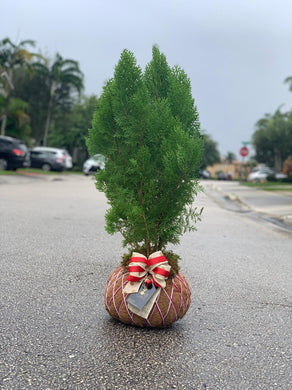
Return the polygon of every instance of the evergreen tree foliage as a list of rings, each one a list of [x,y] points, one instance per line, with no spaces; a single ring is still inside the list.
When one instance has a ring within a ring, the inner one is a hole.
[[[153,47],[152,59],[143,72],[137,64],[134,55],[129,50],[124,50],[116,67],[113,78],[108,81],[99,100],[99,106],[94,115],[87,143],[91,155],[98,153],[106,155],[106,167],[97,174],[97,188],[105,193],[111,206],[106,215],[106,229],[109,234],[120,232],[124,239],[124,245],[136,250],[143,250],[148,256],[156,250],[165,249],[167,243],[179,243],[180,235],[187,231],[195,229],[195,224],[200,217],[202,211],[192,207],[194,196],[199,189],[197,174],[201,161],[203,143],[199,130],[198,114],[191,93],[190,81],[184,71],[178,67],[169,67],[165,57],[157,47]]]

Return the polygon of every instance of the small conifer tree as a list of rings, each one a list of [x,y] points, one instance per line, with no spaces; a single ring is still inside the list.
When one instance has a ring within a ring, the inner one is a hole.
[[[166,249],[167,243],[179,244],[179,238],[184,232],[195,229],[195,224],[200,217],[202,210],[192,207],[194,197],[199,189],[197,174],[200,165],[203,143],[199,130],[198,114],[191,93],[190,81],[184,71],[177,66],[170,68],[164,56],[155,45],[152,51],[152,59],[143,72],[137,64],[133,53],[127,50],[123,51],[114,73],[114,77],[107,82],[100,98],[98,108],[95,112],[87,143],[90,154],[102,153],[106,158],[105,169],[97,173],[97,188],[106,194],[110,207],[106,213],[106,229],[109,234],[120,232],[124,239],[123,244],[134,250],[143,252],[148,256],[153,252]]]

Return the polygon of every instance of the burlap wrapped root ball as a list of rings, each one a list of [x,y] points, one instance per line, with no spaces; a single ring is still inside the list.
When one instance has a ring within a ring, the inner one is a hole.
[[[119,320],[124,323],[144,327],[167,327],[185,315],[191,303],[191,292],[187,280],[181,272],[171,278],[167,279],[165,288],[162,288],[160,293],[156,299],[152,309],[147,319],[145,319],[131,312],[128,308],[126,300],[128,294],[123,294],[123,286],[127,283],[126,278],[128,277],[129,273],[127,269],[123,267],[118,267],[110,276],[106,285],[104,297],[105,308],[112,317]]]

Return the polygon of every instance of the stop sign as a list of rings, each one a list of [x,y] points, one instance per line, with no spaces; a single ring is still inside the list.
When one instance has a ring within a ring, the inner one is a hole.
[[[242,157],[246,157],[249,153],[249,149],[245,146],[243,146],[240,150],[240,154]]]

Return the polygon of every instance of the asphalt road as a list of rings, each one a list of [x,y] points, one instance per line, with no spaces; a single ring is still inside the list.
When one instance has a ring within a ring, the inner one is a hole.
[[[119,264],[123,250],[119,236],[108,236],[104,230],[105,197],[95,189],[93,178],[71,175],[60,180],[20,177],[1,177],[0,190],[0,390],[39,390],[72,389],[76,390],[209,389],[231,390],[292,389],[291,343],[292,275],[292,234],[279,227],[249,218],[247,214],[223,209],[209,195],[201,194],[196,202],[199,207],[204,206],[203,220],[198,225],[198,231],[185,235],[175,250],[182,257],[181,270],[188,278],[192,291],[192,304],[185,317],[167,329],[143,329],[124,325],[110,318],[104,308],[103,299],[104,287],[108,276]]]

